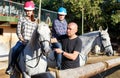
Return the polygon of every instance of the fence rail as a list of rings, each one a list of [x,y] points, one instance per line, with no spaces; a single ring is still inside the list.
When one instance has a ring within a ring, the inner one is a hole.
[[[52,78],[89,78],[95,75],[103,72],[108,70],[109,69],[110,69],[116,66],[120,65],[120,58],[116,58],[114,59],[113,59],[105,61],[92,64],[80,67],[72,69],[63,70],[59,70],[59,71],[54,69],[50,69],[51,71],[50,70],[49,75],[55,76]]]

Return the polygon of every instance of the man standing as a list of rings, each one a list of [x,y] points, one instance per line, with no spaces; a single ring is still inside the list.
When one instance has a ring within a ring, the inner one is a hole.
[[[75,68],[80,66],[79,63],[79,54],[81,51],[81,49],[82,43],[80,39],[76,34],[78,30],[78,25],[76,23],[72,22],[68,24],[67,31],[67,35],[65,35],[61,36],[57,39],[61,41],[62,45],[62,49],[58,48],[55,48],[54,51],[59,54],[62,54],[62,68],[61,69]],[[51,41],[56,42],[57,40],[55,38]]]

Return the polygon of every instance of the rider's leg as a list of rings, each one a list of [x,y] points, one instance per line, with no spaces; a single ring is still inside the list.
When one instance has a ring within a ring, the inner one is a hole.
[[[59,69],[61,69],[62,56],[62,54],[57,54],[59,53],[54,52],[55,57],[58,70]],[[53,48],[58,48],[62,49],[62,47],[61,43],[57,42],[58,43],[53,43]]]
[[[17,60],[17,59],[19,55],[22,51],[24,49],[25,45],[23,45],[23,44],[19,46],[14,50],[12,60],[13,58],[13,62],[12,62],[14,66],[16,64]]]
[[[8,75],[13,74],[14,70],[14,67],[17,59],[21,51],[24,49],[25,45],[24,45],[20,42],[18,41],[17,43],[13,48],[12,56],[11,61],[6,71],[6,74],[10,74]]]

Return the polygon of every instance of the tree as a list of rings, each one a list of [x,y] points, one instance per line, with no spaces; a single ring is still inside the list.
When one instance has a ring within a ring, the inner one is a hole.
[[[69,11],[68,16],[71,16],[67,18],[71,21],[72,20],[77,21],[75,20],[79,20],[76,22],[79,22],[80,27],[82,24],[81,23],[83,18],[84,22],[84,31],[87,32],[85,31],[90,31],[90,28],[93,28],[95,31],[97,27],[101,25],[98,23],[98,22],[102,20],[101,17],[101,11],[100,4],[104,1],[102,0],[94,0],[96,1],[92,0],[64,0],[66,1],[65,4],[68,9],[69,7],[68,11],[68,13]],[[81,17],[84,15],[84,18]]]
[[[89,32],[91,28],[94,30],[98,30],[99,26],[102,26],[104,28],[109,27],[109,32],[113,34],[112,31],[112,30],[117,31],[115,30],[119,31],[120,29],[119,24],[120,26],[120,17],[119,19],[120,13],[119,11],[120,7],[120,3],[117,3],[116,0],[61,0],[63,1],[63,7],[67,8],[68,15],[67,16],[67,22],[72,21],[76,22],[79,26],[79,34],[81,34],[82,24],[82,18],[84,21],[84,32]],[[49,2],[48,4],[44,6],[44,8],[55,11],[57,11],[57,10],[61,5],[62,4],[57,1],[62,1],[60,0],[48,0]],[[81,17],[83,16],[84,18]]]

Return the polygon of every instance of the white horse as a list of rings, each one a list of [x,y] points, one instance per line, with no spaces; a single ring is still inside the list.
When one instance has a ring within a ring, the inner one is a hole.
[[[78,37],[82,40],[82,47],[80,55],[80,66],[86,65],[85,64],[87,60],[88,53],[89,53],[97,44],[104,53],[105,54],[108,56],[114,55],[113,49],[111,43],[110,38],[108,33],[108,29],[104,30],[95,31],[87,33],[86,33]]]
[[[9,77],[14,78],[20,78],[20,73],[22,73],[22,78],[31,78],[31,76],[37,74],[41,73],[46,72],[47,66],[47,64],[46,57],[49,52],[51,52],[50,41],[50,30],[48,26],[49,25],[43,22],[42,21],[39,25],[38,23],[38,26],[34,32],[31,39],[27,45],[26,45],[25,49],[21,53],[18,60],[18,64],[16,66],[14,74]]]
[[[81,51],[79,55],[80,65],[81,66],[85,65],[85,64],[87,60],[88,53],[92,50],[93,47],[95,47],[95,45],[99,45],[101,49],[105,52],[105,54],[109,56],[112,55],[113,55],[113,50],[111,44],[110,38],[108,32],[107,33],[108,29],[104,30],[95,31],[87,33],[86,33],[78,37],[82,40],[82,47]],[[55,54],[51,53],[50,54],[48,57],[48,67],[50,67],[54,68],[56,65],[54,55]]]

